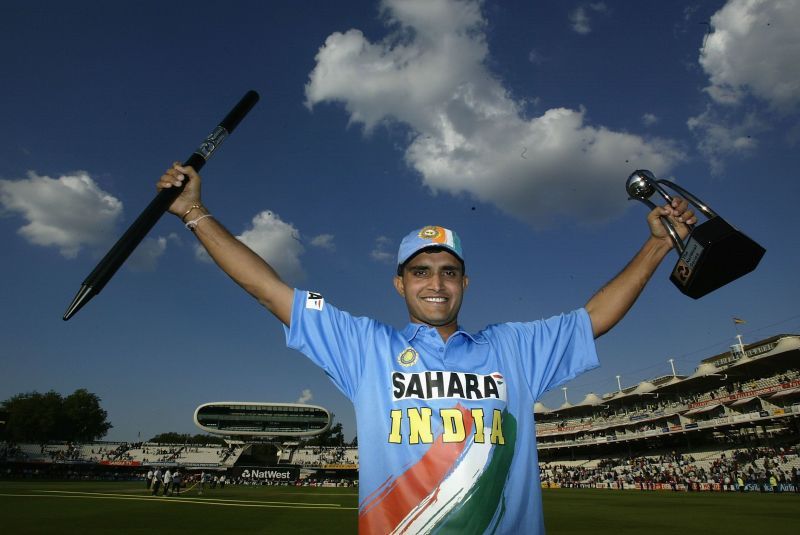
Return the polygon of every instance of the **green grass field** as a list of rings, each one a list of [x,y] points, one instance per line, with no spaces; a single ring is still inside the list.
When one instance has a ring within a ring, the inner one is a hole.
[[[179,497],[152,497],[138,483],[68,482],[0,482],[0,520],[4,533],[79,533],[88,535],[114,531],[120,533],[319,533],[324,534],[357,533],[357,496],[354,489],[275,487],[229,487],[205,491],[202,496],[193,490]],[[649,535],[675,533],[731,534],[768,532],[781,533],[797,532],[800,521],[800,495],[720,494],[554,489],[544,491],[545,522],[550,535],[578,533],[605,534],[645,533]]]

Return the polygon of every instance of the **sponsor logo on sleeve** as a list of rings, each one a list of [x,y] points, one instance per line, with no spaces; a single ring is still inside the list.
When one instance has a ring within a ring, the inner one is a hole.
[[[322,295],[318,293],[309,291],[307,292],[306,309],[312,309],[321,311],[324,305],[324,299]]]

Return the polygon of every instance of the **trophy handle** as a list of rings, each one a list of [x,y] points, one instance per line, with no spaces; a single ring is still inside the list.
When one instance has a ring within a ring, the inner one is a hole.
[[[685,249],[685,246],[678,233],[666,216],[659,216],[659,218],[669,235],[679,255],[683,253]],[[629,200],[638,200],[648,206],[651,210],[657,208],[656,204],[648,199],[645,199],[633,197],[629,197]]]
[[[668,186],[679,193],[708,218],[710,219],[718,217],[718,214],[714,211],[700,199],[680,186],[672,182],[665,179],[658,179],[657,184],[664,184]],[[656,185],[659,192],[666,198],[666,192],[660,187]]]

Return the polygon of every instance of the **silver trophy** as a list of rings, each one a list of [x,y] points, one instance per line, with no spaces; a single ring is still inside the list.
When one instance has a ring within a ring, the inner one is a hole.
[[[699,298],[740,277],[754,270],[765,253],[765,249],[729,224],[698,198],[683,188],[667,180],[656,178],[653,173],[647,170],[636,170],[627,178],[626,187],[629,198],[641,201],[652,209],[657,207],[650,199],[656,191],[670,204],[674,197],[663,187],[666,186],[680,194],[705,216],[709,219],[693,228],[684,243],[670,221],[664,215],[660,219],[671,238],[680,257],[669,278],[681,292],[695,299]]]

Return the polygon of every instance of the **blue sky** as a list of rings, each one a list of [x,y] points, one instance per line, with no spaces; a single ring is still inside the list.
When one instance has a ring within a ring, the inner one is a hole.
[[[456,229],[462,238],[471,282],[460,320],[469,331],[500,321],[538,319],[579,307],[629,260],[647,236],[644,205],[626,200],[625,178],[641,167],[681,183],[768,250],[757,271],[697,301],[682,296],[667,279],[676,257],[668,258],[625,321],[597,342],[602,366],[567,385],[570,401],[615,390],[617,374],[624,386],[669,372],[669,357],[681,373],[690,373],[701,359],[724,350],[736,340],[732,316],[747,320],[739,329],[746,341],[800,330],[797,227],[800,78],[800,5],[793,1],[639,2],[428,1],[274,2],[35,2],[5,1],[0,19],[0,43],[5,51],[0,97],[0,238],[3,244],[0,367],[0,398],[30,390],[70,392],[83,387],[99,394],[114,426],[107,438],[131,441],[165,431],[196,432],[190,417],[198,404],[220,400],[307,402],[328,406],[344,424],[348,438],[355,433],[353,409],[318,368],[285,347],[281,325],[197,252],[193,236],[172,217],[165,217],[108,286],[68,323],[60,318],[87,273],[154,195],[154,182],[172,160],[185,159],[246,90],[258,90],[262,100],[204,168],[204,201],[216,217],[271,262],[292,285],[320,291],[338,307],[400,326],[407,320],[404,305],[391,286],[395,249],[408,230],[432,223]],[[546,406],[561,404],[561,390],[543,396]]]

